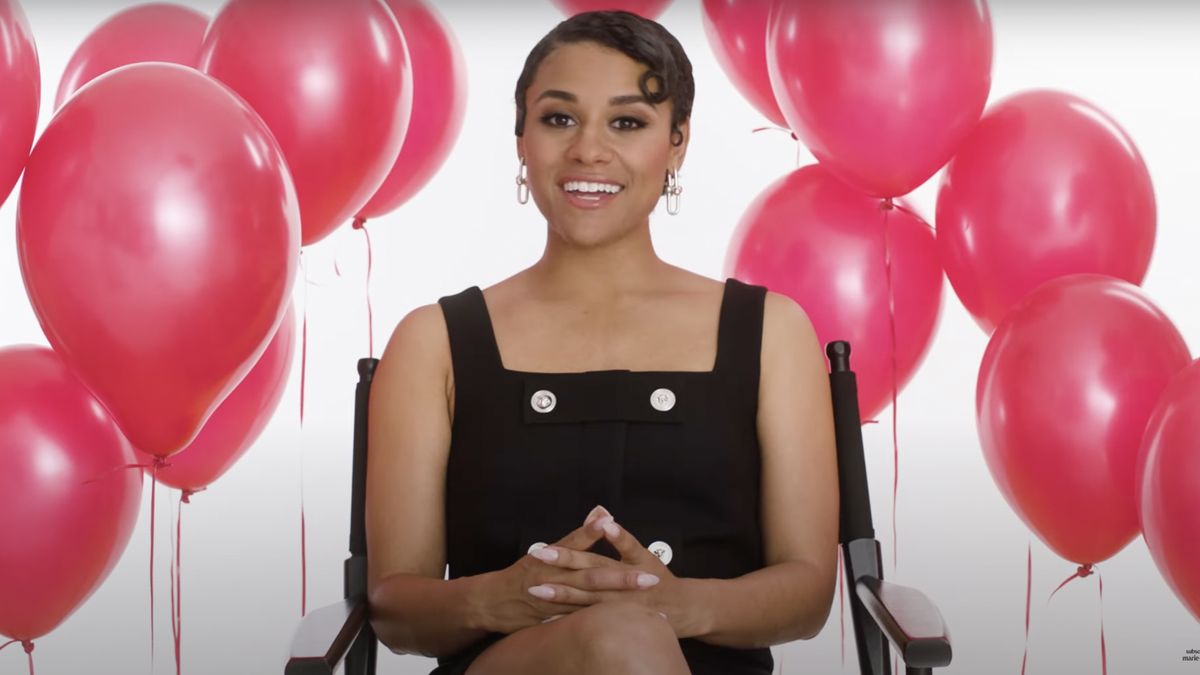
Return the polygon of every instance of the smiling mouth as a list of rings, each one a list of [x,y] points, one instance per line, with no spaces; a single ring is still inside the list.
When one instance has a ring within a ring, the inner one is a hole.
[[[568,181],[561,185],[568,202],[580,208],[597,208],[604,205],[610,201],[617,195],[624,190],[624,186],[615,183],[580,181]]]

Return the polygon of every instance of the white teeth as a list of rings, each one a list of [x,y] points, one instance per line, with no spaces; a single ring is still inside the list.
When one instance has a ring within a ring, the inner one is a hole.
[[[621,186],[614,184],[580,181],[568,181],[563,186],[564,190],[568,192],[599,193],[604,193],[615,194],[622,190]]]

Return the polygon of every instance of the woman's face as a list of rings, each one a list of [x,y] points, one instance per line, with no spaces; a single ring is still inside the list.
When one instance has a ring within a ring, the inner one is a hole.
[[[681,125],[684,142],[677,146],[671,144],[671,104],[666,101],[653,106],[641,95],[638,82],[646,67],[617,51],[589,42],[562,45],[550,53],[541,64],[526,94],[527,112],[523,136],[518,138],[518,154],[526,160],[531,195],[555,234],[575,244],[594,245],[617,239],[643,224],[659,199],[667,170],[680,167],[687,144],[687,124]]]

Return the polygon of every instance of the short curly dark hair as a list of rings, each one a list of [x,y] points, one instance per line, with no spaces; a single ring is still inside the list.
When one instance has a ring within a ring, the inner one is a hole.
[[[518,137],[523,136],[527,113],[526,94],[541,63],[557,47],[567,44],[591,42],[616,50],[650,69],[641,76],[639,83],[640,93],[653,105],[669,100],[672,104],[671,137],[673,146],[682,144],[683,136],[680,126],[690,118],[695,90],[691,64],[679,41],[659,23],[626,11],[597,11],[577,14],[561,22],[537,43],[528,55],[516,85],[515,98],[517,110],[515,132]],[[657,85],[651,90],[651,80]]]

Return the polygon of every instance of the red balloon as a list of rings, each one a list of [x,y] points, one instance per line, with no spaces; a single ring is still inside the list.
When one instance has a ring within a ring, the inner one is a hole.
[[[419,191],[439,169],[455,143],[462,125],[467,96],[467,72],[461,51],[453,33],[433,7],[420,0],[386,0],[404,34],[412,65],[412,110],[407,132],[398,157],[389,174],[370,200],[358,212],[360,218],[374,218],[396,209]]]
[[[977,384],[978,430],[985,460],[1003,496],[1032,531],[1061,557],[1079,564],[1097,564],[1118,552],[1138,533],[1138,516],[1135,504],[1135,473],[1141,440],[1151,413],[1171,378],[1190,362],[1187,344],[1173,324],[1139,288],[1124,281],[1100,275],[1082,274],[1051,280],[1026,297],[1000,322],[985,351]]]
[[[262,120],[227,88],[196,70],[172,64],[150,63],[126,66],[99,79],[68,100],[43,133],[30,158],[21,190],[16,233],[22,274],[33,308],[49,341],[107,407],[135,447],[163,458],[189,443],[215,407],[257,361],[288,306],[299,256],[299,215],[296,197],[280,150]]]
[[[214,18],[202,46],[200,68],[230,86],[258,112],[276,137],[290,167],[300,202],[303,245],[315,244],[357,213],[381,185],[396,160],[405,136],[412,104],[412,76],[407,48],[395,18],[382,0],[230,0]]]
[[[1148,268],[1156,234],[1156,206],[1149,172],[1133,143],[1114,121],[1086,101],[1055,91],[1032,91],[1012,96],[990,109],[947,167],[938,196],[936,220],[939,234],[939,250],[946,272],[962,303],[984,330],[990,332],[1012,306],[1044,281],[1073,273],[1098,273],[1140,284]]]
[[[1200,621],[1200,360],[1187,367],[1172,380],[1150,418],[1142,444],[1141,457],[1144,463],[1140,495],[1141,530],[1156,566],[1177,596],[1196,618]]]
[[[181,6],[165,3],[150,3],[129,8],[114,15],[94,29],[77,48],[67,65],[59,85],[55,105],[57,109],[73,93],[95,78],[121,66],[144,62],[166,62],[195,67],[200,47],[210,19],[200,12]]]
[[[802,168],[775,182],[759,195],[744,214],[729,246],[725,268],[726,274],[789,296],[805,309],[822,343],[848,339],[854,348],[861,415],[868,420],[892,402],[893,362],[884,219],[888,219],[895,314],[896,345],[895,354],[897,391],[913,376],[928,350],[940,314],[942,281],[933,230],[909,210],[900,207],[885,214],[880,201],[861,194],[816,165]]]
[[[979,119],[987,99],[991,84],[992,32],[988,7],[980,0],[890,0],[886,2],[849,2],[842,0],[793,0],[774,2],[767,32],[767,61],[775,97],[789,125],[820,162],[845,181],[870,194],[883,197],[904,195],[923,183],[948,161]]]
[[[196,491],[211,484],[228,471],[257,439],[276,411],[287,382],[295,345],[295,310],[290,306],[284,319],[269,345],[254,367],[213,413],[193,442],[170,458],[169,465],[158,469],[156,475],[157,481],[175,488]]]
[[[784,127],[788,126],[773,92],[767,65],[766,48],[766,31],[771,4],[770,0],[702,0],[705,33],[719,64],[741,94],[761,113],[777,125]]]
[[[585,12],[611,10],[621,10],[637,14],[645,18],[654,19],[660,15],[671,2],[671,0],[552,0],[568,16]]]
[[[42,347],[23,346],[0,349],[0,513],[4,514],[0,521],[0,634],[19,640],[33,640],[50,632],[78,608],[107,577],[124,551],[137,520],[142,487],[142,470],[118,468],[135,462],[133,451],[107,412],[54,352]]]
[[[5,202],[26,163],[36,130],[40,98],[40,68],[35,43],[27,20],[17,0],[0,0],[0,206]]]

